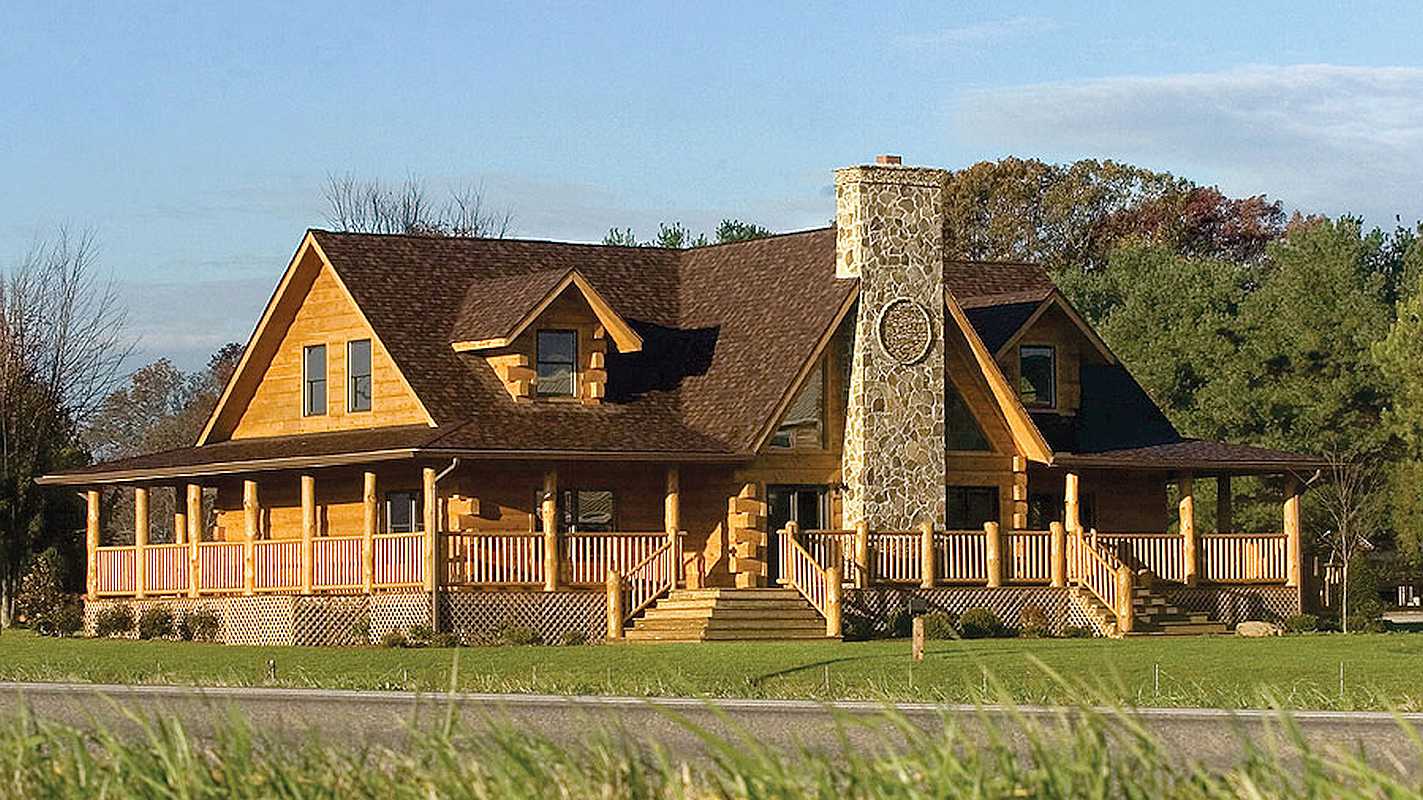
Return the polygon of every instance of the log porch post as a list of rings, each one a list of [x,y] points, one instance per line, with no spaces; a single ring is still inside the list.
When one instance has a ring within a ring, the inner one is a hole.
[[[674,560],[674,568],[677,573],[685,574],[686,568],[682,561],[683,557],[678,548],[678,536],[680,529],[680,477],[678,465],[670,465],[666,468],[665,481],[664,514],[664,525]],[[674,576],[674,586],[677,581]]]
[[[1078,473],[1068,472],[1065,479],[1064,504],[1064,523],[1068,531],[1082,531],[1080,512],[1080,479]]]
[[[1286,477],[1285,496],[1283,507],[1283,526],[1286,539],[1287,575],[1286,587],[1300,587],[1302,553],[1301,548],[1301,534],[1300,503],[1303,486],[1297,476],[1290,475]]]
[[[1195,504],[1193,475],[1187,474],[1180,477],[1178,482],[1179,490],[1178,516],[1180,533],[1182,537],[1184,581],[1188,585],[1193,586],[1197,584],[1198,568],[1198,539],[1195,521]]]
[[[1051,560],[1051,586],[1056,587],[1063,587],[1067,585],[1066,541],[1065,526],[1059,522],[1052,522],[1050,526],[1051,542],[1050,550]]]
[[[984,524],[985,540],[986,576],[987,586],[991,588],[999,587],[1002,583],[1002,560],[1001,551],[1002,541],[999,523],[990,521]]]
[[[363,475],[362,576],[363,591],[368,594],[372,592],[374,583],[374,543],[373,538],[376,530],[378,517],[376,474],[367,470]]]
[[[839,638],[842,634],[842,594],[843,590],[841,569],[839,565],[832,565],[824,569],[825,580],[827,584],[825,605],[826,629],[826,636],[830,638]]]
[[[173,509],[174,521],[174,543],[179,544],[185,544],[187,540],[187,517],[184,499],[184,489],[182,485],[176,483],[172,488],[174,495]]]
[[[623,617],[624,613],[620,574],[617,570],[609,569],[606,581],[607,636],[608,640],[619,640],[623,638]]]
[[[244,578],[244,594],[251,595],[255,593],[255,542],[260,534],[260,507],[258,493],[258,483],[254,480],[243,480],[243,512],[244,534],[243,550]]]
[[[1116,574],[1117,600],[1118,605],[1117,614],[1117,620],[1118,632],[1122,634],[1129,633],[1134,629],[1134,601],[1135,579],[1131,568],[1124,564],[1120,564],[1117,568]]]
[[[313,475],[304,474],[300,476],[301,522],[302,547],[301,560],[301,594],[311,594],[314,581],[314,541],[317,524],[317,516],[315,498],[315,480]]]
[[[934,544],[934,532],[933,523],[926,520],[920,524],[921,544],[921,588],[934,588],[936,581],[936,554]]]
[[[558,590],[559,578],[558,526],[557,498],[558,484],[556,469],[548,469],[544,475],[543,495],[540,510],[544,539],[544,555],[545,591],[551,592]]]
[[[100,545],[101,518],[100,493],[97,489],[90,489],[85,492],[86,508],[86,532],[87,578],[86,584],[89,598],[96,599],[98,595],[98,557],[97,550]]]
[[[189,482],[186,486],[186,522],[190,561],[189,576],[189,596],[194,597],[199,596],[201,585],[201,570],[200,547],[203,523],[202,498],[202,485]]]
[[[856,567],[855,586],[862,589],[867,587],[871,584],[869,530],[868,523],[862,520],[855,525],[855,559]]]
[[[148,581],[146,558],[145,552],[149,542],[149,495],[147,487],[137,486],[134,490],[134,526],[135,562],[135,598],[142,598],[146,597]]]
[[[436,487],[436,470],[432,467],[423,467],[422,473],[424,545],[424,570],[426,591],[434,592],[439,582],[437,573],[438,565],[438,540],[439,526],[438,499]]]

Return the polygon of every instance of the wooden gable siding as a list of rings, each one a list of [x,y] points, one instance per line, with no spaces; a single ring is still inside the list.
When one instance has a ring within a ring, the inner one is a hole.
[[[328,265],[320,264],[305,290],[294,284],[281,302],[290,306],[283,329],[265,331],[276,343],[263,348],[269,352],[258,381],[227,436],[236,439],[428,423],[427,415],[384,348],[350,300]],[[372,343],[372,410],[368,412],[347,412],[346,345],[350,340],[371,339]],[[325,415],[302,416],[302,355],[305,345],[325,344],[327,348],[327,411]]]
[[[1063,414],[1076,414],[1081,405],[1080,367],[1084,363],[1105,363],[1102,355],[1082,331],[1059,307],[1055,305],[1049,308],[1020,335],[1012,346],[996,360],[1016,390],[1020,387],[1019,348],[1023,346],[1044,345],[1052,346],[1055,350],[1056,398],[1056,412]]]

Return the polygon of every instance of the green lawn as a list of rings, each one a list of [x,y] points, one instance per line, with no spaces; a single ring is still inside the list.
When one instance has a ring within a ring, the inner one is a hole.
[[[430,649],[232,647],[197,643],[42,638],[12,629],[0,636],[0,680],[110,682],[159,684],[262,685],[364,689],[447,690],[456,657],[458,686],[467,691],[578,693],[680,696],[970,702],[1007,699],[1020,703],[1118,702],[1138,705],[1405,710],[1423,711],[1423,686],[1417,679],[1423,659],[1423,636],[1408,634],[1294,636],[1267,639],[1203,638],[1104,640],[989,640],[930,642],[925,662],[911,663],[908,642],[635,644],[564,647],[493,647]],[[268,659],[276,660],[277,680],[268,679]],[[1161,672],[1159,693],[1153,684],[1156,665]],[[1346,683],[1340,692],[1340,663]]]

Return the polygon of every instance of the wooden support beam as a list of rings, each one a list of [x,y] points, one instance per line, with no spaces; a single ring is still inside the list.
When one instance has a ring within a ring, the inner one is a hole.
[[[623,619],[624,613],[621,577],[617,570],[610,569],[607,576],[606,587],[606,614],[607,636],[608,640],[619,640],[623,638]]]
[[[189,596],[194,597],[199,596],[201,584],[201,570],[200,547],[202,537],[203,519],[202,496],[203,492],[201,484],[189,483],[186,487],[186,520],[190,562],[189,575]]]
[[[149,542],[149,490],[145,487],[139,486],[134,488],[134,510],[135,578],[135,597],[142,598],[147,594],[147,567],[145,551]]]
[[[1197,584],[1198,576],[1198,534],[1195,522],[1195,505],[1193,476],[1185,475],[1178,480],[1179,491],[1178,516],[1180,533],[1182,537],[1184,576],[1185,583],[1192,586]]]
[[[994,588],[1002,586],[1002,559],[1001,555],[1002,541],[999,523],[990,521],[984,524],[985,538],[986,573],[987,587]]]
[[[936,581],[936,550],[934,540],[934,531],[932,522],[925,521],[920,524],[921,544],[921,588],[934,588]]]
[[[1059,522],[1052,522],[1050,526],[1051,540],[1051,585],[1058,588],[1067,586],[1066,539],[1065,526]]]
[[[670,465],[666,468],[665,481],[664,514],[664,526],[669,538],[675,537],[680,529],[680,472],[678,466]]]
[[[313,475],[305,474],[300,476],[301,526],[302,545],[301,564],[301,594],[311,594],[314,582],[314,541],[317,525],[317,513],[315,495],[315,480]]]
[[[244,531],[243,552],[244,574],[244,594],[251,595],[255,593],[255,543],[260,535],[260,507],[257,482],[253,480],[243,480],[243,513]]]
[[[1233,490],[1231,477],[1227,475],[1217,477],[1216,520],[1216,532],[1221,533],[1234,532],[1233,505]]]
[[[855,525],[855,553],[856,573],[854,583],[856,588],[865,589],[871,584],[869,530],[868,523],[862,520]]]
[[[376,474],[367,470],[363,475],[362,574],[363,591],[368,594],[373,590],[374,572],[374,539],[378,518]]]
[[[1069,531],[1081,531],[1082,527],[1080,513],[1080,480],[1078,474],[1070,472],[1066,474],[1064,498],[1065,498],[1064,523]]]
[[[552,469],[545,471],[544,478],[543,495],[540,512],[544,536],[544,555],[545,591],[556,591],[559,586],[559,564],[558,509],[557,505],[558,483],[557,470]]]
[[[98,595],[98,557],[97,550],[100,545],[101,515],[100,492],[95,489],[85,491],[86,509],[86,554],[87,558],[86,583],[89,599],[96,599]]]
[[[182,485],[174,485],[172,489],[174,494],[173,506],[174,520],[174,543],[183,545],[187,540],[187,516],[184,498],[184,490]]]
[[[1296,476],[1291,475],[1286,477],[1285,496],[1283,504],[1283,526],[1286,539],[1287,567],[1287,587],[1300,587],[1302,564],[1300,502],[1303,489],[1302,483]]]
[[[433,593],[438,585],[438,575],[439,563],[438,554],[439,532],[438,497],[436,486],[437,471],[432,467],[422,467],[424,555],[425,590]]]

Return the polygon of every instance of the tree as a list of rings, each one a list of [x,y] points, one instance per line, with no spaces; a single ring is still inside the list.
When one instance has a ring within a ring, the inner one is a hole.
[[[72,535],[82,517],[75,499],[62,499],[40,490],[32,481],[41,474],[83,464],[87,457],[78,443],[78,431],[92,418],[131,347],[124,334],[125,312],[119,304],[112,283],[99,278],[94,237],[88,233],[72,235],[61,228],[53,237],[37,242],[8,273],[0,274],[0,624],[8,624],[20,575],[32,555],[51,543],[72,554],[80,538]]]
[[[658,233],[654,239],[639,242],[633,228],[611,228],[601,243],[608,246],[652,246],[673,249],[684,249],[749,240],[773,235],[770,230],[760,225],[729,218],[723,220],[717,227],[714,243],[704,234],[694,234],[680,222],[660,223]]]
[[[726,243],[749,240],[767,237],[773,235],[770,230],[758,224],[744,222],[734,219],[725,219],[718,225],[715,235],[717,243]]]
[[[1384,485],[1384,475],[1376,464],[1347,454],[1331,452],[1324,482],[1315,491],[1315,505],[1320,508],[1329,527],[1321,538],[1335,560],[1341,564],[1341,622],[1345,633],[1349,632],[1351,615],[1350,588],[1351,573],[1355,561],[1373,549],[1373,541],[1383,522],[1381,492]]]
[[[354,232],[486,238],[503,238],[512,230],[513,216],[510,209],[497,210],[489,207],[481,185],[465,185],[453,188],[443,202],[434,201],[424,184],[411,177],[395,186],[376,180],[361,180],[348,173],[342,176],[328,175],[324,195],[328,206],[327,221],[336,230]]]

